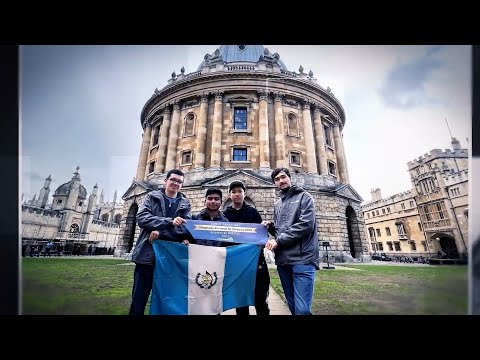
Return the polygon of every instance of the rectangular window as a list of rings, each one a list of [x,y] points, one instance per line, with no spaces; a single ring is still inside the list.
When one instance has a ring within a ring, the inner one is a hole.
[[[420,231],[424,231],[423,230],[420,222],[418,222],[418,227]]]
[[[329,126],[323,125],[324,135],[324,142],[326,146],[332,147],[331,136],[331,130]]]
[[[405,209],[405,205],[403,202],[401,205],[401,209]]]
[[[394,242],[394,245],[395,251],[401,251],[401,249],[400,242]]]
[[[387,213],[390,213],[391,212],[390,207],[387,207]]]
[[[384,250],[383,245],[382,241],[381,243],[380,241],[378,244],[377,242],[378,249],[379,251],[383,251]]]
[[[386,213],[385,208],[382,208],[382,214],[385,214]]]
[[[381,237],[381,233],[380,229],[376,229],[377,236],[380,237]]]
[[[387,236],[391,236],[391,231],[389,227],[384,228],[386,229],[386,234]]]
[[[410,207],[414,208],[412,207],[414,207],[414,202],[412,201],[410,201]]]
[[[184,151],[182,154],[182,165],[191,164],[192,162],[192,151]]]
[[[416,251],[417,250],[416,245],[414,241],[412,241],[411,240],[410,245],[412,251]]]
[[[149,163],[149,173],[153,173],[154,171],[155,165],[155,161],[153,161]]]
[[[247,124],[247,108],[245,107],[236,107],[234,110],[234,129],[239,130],[246,130],[248,129]]]
[[[240,149],[238,148],[234,148],[233,151],[233,161],[247,161],[247,149],[245,148]]]
[[[392,242],[387,242],[388,248],[389,251],[393,251],[393,246]]]
[[[158,144],[160,129],[160,125],[159,125],[155,127],[153,137],[152,146],[154,146]]]
[[[336,167],[334,162],[330,161],[328,161],[328,164],[329,174],[336,176]]]
[[[300,153],[295,152],[291,152],[290,155],[290,164],[293,165],[301,165],[300,160],[301,158]]]

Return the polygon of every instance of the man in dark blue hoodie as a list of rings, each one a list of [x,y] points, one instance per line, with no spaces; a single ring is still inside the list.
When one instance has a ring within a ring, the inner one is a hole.
[[[233,204],[224,211],[225,218],[226,216],[230,222],[256,223],[262,223],[262,218],[258,211],[253,207],[249,205],[244,201],[246,188],[244,184],[240,181],[233,181],[229,186],[229,194]],[[269,315],[270,311],[268,305],[268,301],[270,278],[263,251],[261,251],[258,264],[255,289],[255,308],[257,315]],[[249,315],[249,307],[236,308],[236,315]]]
[[[180,192],[184,179],[184,174],[181,170],[173,169],[167,172],[165,183],[165,187],[147,194],[137,214],[136,219],[141,231],[136,243],[135,247],[132,252],[132,261],[136,264],[134,275],[134,282],[132,290],[132,300],[129,315],[144,315],[145,308],[153,286],[153,280],[155,260],[155,256],[152,244],[153,238],[152,233],[155,232],[160,240],[181,242],[189,237],[189,232],[183,225],[187,219],[191,219],[191,204],[184,194]]]

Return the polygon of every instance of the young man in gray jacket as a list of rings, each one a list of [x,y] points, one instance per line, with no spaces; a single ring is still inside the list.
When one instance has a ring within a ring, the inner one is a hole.
[[[167,172],[165,183],[165,187],[147,194],[142,205],[137,214],[136,218],[141,231],[132,254],[132,261],[136,264],[134,275],[134,282],[132,290],[132,300],[129,315],[143,315],[149,297],[152,290],[155,260],[155,255],[152,245],[153,237],[151,236],[152,232],[156,231],[160,240],[181,242],[188,237],[189,231],[182,225],[186,222],[185,219],[191,219],[191,205],[189,201],[180,190],[183,184],[184,174],[181,170],[173,169]]]
[[[271,177],[280,192],[280,199],[275,203],[274,214],[274,222],[266,221],[262,222],[275,238],[267,241],[266,248],[275,252],[275,258],[277,269],[289,308],[293,315],[312,315],[311,309],[313,300],[315,277],[315,271],[319,269],[319,250],[315,206],[312,196],[303,189],[291,184],[291,176],[289,170],[285,168],[277,168],[272,172]]]

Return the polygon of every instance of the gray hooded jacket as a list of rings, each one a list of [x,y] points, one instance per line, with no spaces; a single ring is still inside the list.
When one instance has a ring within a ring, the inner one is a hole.
[[[275,203],[274,214],[274,227],[269,227],[269,232],[275,236],[278,246],[275,250],[275,260],[277,265],[313,264],[319,270],[319,241],[318,237],[314,202],[312,196],[302,188],[292,185],[288,191],[280,194],[280,199]]]

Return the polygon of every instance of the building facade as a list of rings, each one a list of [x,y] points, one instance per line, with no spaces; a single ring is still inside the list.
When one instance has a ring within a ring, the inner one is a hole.
[[[246,201],[257,208],[265,220],[273,219],[273,206],[278,194],[270,178],[271,171],[278,167],[290,168],[293,183],[301,186],[312,194],[316,203],[318,229],[321,241],[327,241],[338,261],[361,257],[368,253],[360,204],[362,200],[349,183],[342,133],[345,122],[344,109],[329,88],[325,89],[318,85],[311,70],[307,74],[301,66],[297,72],[289,71],[278,55],[259,45],[223,45],[211,54],[206,54],[196,71],[186,75],[183,67],[178,75],[174,72],[165,87],[160,90],[156,89],[145,105],[140,116],[143,136],[136,176],[130,187],[123,196],[124,209],[116,255],[120,256],[131,251],[140,232],[135,223],[135,216],[144,197],[148,192],[162,186],[167,171],[177,167],[186,173],[182,191],[191,200],[194,213],[203,209],[205,188],[217,187],[225,191],[224,206],[228,206],[228,184],[234,180],[242,180],[247,184]]]
[[[118,240],[121,218],[123,211],[123,204],[117,201],[117,191],[112,202],[104,202],[103,190],[97,201],[98,185],[93,186],[92,192],[87,201],[87,190],[81,183],[80,175],[77,167],[73,177],[70,181],[61,185],[54,191],[52,204],[48,204],[48,198],[50,193],[51,175],[47,177],[37,199],[35,194],[33,199],[23,202],[21,215],[22,227],[21,237],[23,245],[30,244],[35,240],[42,246],[52,239],[57,243],[62,244],[66,253],[70,251],[79,244],[83,254],[91,244],[94,248],[99,248],[99,252],[104,253],[107,248],[115,249]]]
[[[411,179],[412,189],[383,199],[379,189],[372,190],[372,200],[361,207],[364,215],[370,251],[417,258],[419,256],[435,257],[443,253],[450,258],[466,260],[468,252],[468,149],[462,149],[458,140],[452,137],[452,149],[441,150],[436,149],[408,163],[408,169]]]

